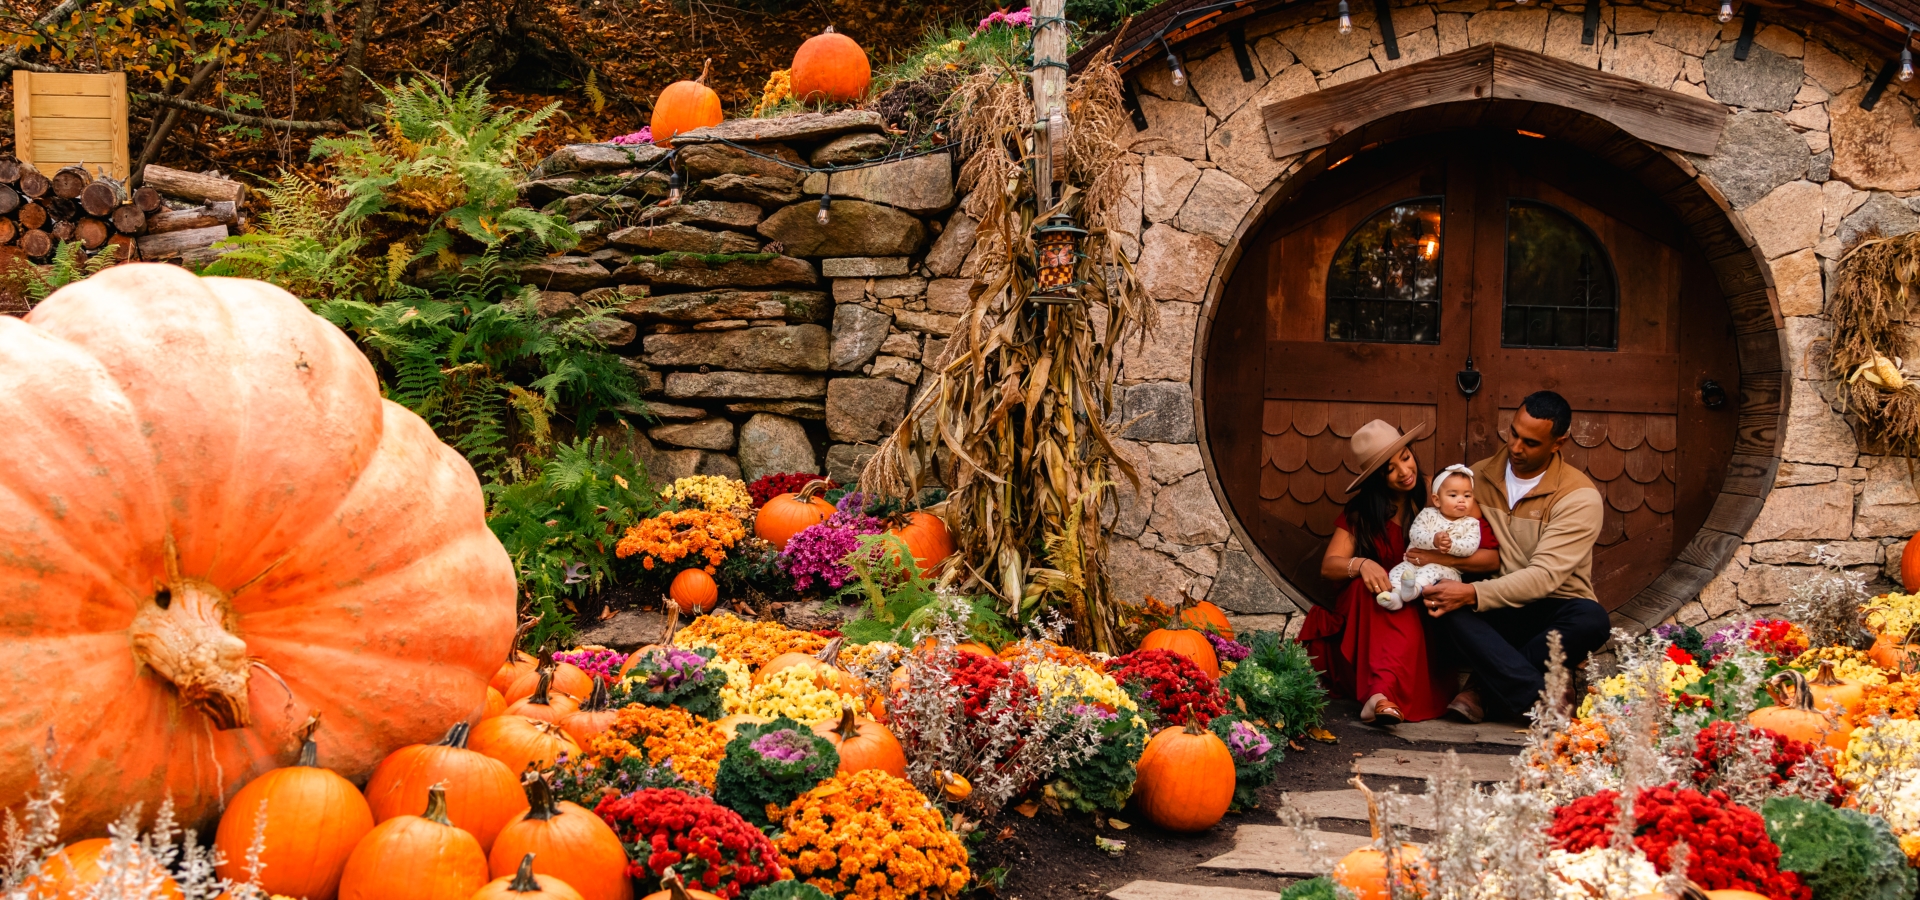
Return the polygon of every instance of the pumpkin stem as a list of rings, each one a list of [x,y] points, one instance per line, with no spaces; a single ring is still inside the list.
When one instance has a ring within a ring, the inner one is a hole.
[[[319,725],[320,715],[317,711],[311,715],[300,731],[299,736],[302,743],[295,765],[299,767],[317,767],[317,745],[313,737]]]
[[[691,900],[681,877],[677,871],[669,867],[662,879],[662,886],[670,893],[670,900]]]
[[[514,662],[521,651],[520,644],[525,635],[538,625],[542,618],[543,614],[532,616],[517,626],[507,655],[507,662]]]
[[[704,61],[701,73],[694,81],[694,83],[704,85],[706,80],[710,73],[711,69],[711,58],[708,58]]]
[[[528,700],[529,704],[542,705],[550,705],[550,688],[555,669],[551,664],[540,668],[536,688]]]
[[[471,729],[471,724],[463,721],[452,726],[438,745],[461,749],[465,749]]]
[[[526,820],[543,821],[553,819],[560,814],[549,783],[545,774],[537,771],[528,774],[522,782],[529,804],[530,809],[526,815]]]
[[[446,783],[444,781],[431,786],[428,790],[428,804],[422,817],[438,824],[452,827],[447,814],[447,803],[445,793]]]
[[[831,639],[823,649],[815,657],[823,662],[838,667],[838,660],[844,640],[844,636],[840,636]]]
[[[834,733],[840,737],[843,742],[857,738],[860,734],[854,710],[851,704],[843,704],[841,717],[833,728]]]
[[[1838,678],[1834,671],[1833,662],[1823,660],[1813,678],[1808,681],[1809,685],[1824,687],[1842,686],[1845,682]]]
[[[1776,705],[1780,707],[1811,712],[1815,711],[1812,694],[1808,687],[1808,682],[1804,675],[1796,670],[1789,669],[1776,674],[1766,682],[1765,689]],[[1791,687],[1793,696],[1790,702],[1782,696],[1786,687]]]
[[[668,598],[665,605],[666,615],[662,638],[659,643],[663,646],[670,645],[673,638],[678,629],[681,608],[677,601]]]
[[[1375,793],[1365,785],[1360,776],[1356,775],[1347,782],[1363,794],[1368,810],[1370,826],[1373,840],[1377,842],[1381,836],[1380,818],[1377,799]]]
[[[508,890],[517,893],[533,893],[541,890],[532,870],[535,853],[530,852],[525,854],[520,862],[513,880],[508,886]]]
[[[204,713],[221,731],[252,725],[248,696],[250,662],[246,643],[233,633],[236,619],[225,592],[212,584],[178,575],[177,553],[170,537],[167,543],[169,577],[139,609],[130,629],[134,659],[173,685],[184,703]]]
[[[797,499],[803,503],[809,502],[817,497],[826,490],[830,489],[832,482],[827,479],[815,479],[806,483],[797,494]]]
[[[1185,733],[1191,735],[1198,735],[1203,733],[1203,729],[1199,726],[1197,717],[1193,715],[1191,704],[1184,706],[1187,714],[1187,720],[1185,724]]]
[[[605,680],[602,676],[596,673],[592,677],[594,687],[582,708],[591,711],[607,711],[610,707],[610,698]]]

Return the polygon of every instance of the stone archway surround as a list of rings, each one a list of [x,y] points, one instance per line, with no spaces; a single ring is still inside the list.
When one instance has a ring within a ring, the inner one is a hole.
[[[1863,452],[1830,401],[1832,386],[1816,348],[1827,327],[1821,309],[1833,261],[1865,232],[1899,233],[1920,223],[1903,202],[1920,173],[1883,164],[1872,175],[1861,136],[1878,132],[1882,143],[1900,146],[1920,138],[1912,123],[1913,97],[1892,90],[1873,114],[1855,109],[1876,56],[1807,22],[1767,21],[1753,47],[1750,70],[1729,65],[1735,31],[1720,34],[1707,6],[1696,10],[1610,8],[1596,49],[1578,44],[1579,10],[1485,8],[1454,2],[1443,8],[1397,7],[1402,62],[1385,62],[1370,13],[1356,11],[1353,52],[1338,52],[1327,11],[1291,8],[1248,22],[1245,33],[1257,77],[1242,85],[1236,57],[1224,39],[1180,45],[1192,86],[1176,91],[1158,63],[1130,72],[1150,127],[1134,136],[1145,183],[1133,197],[1144,212],[1133,253],[1170,325],[1129,356],[1121,377],[1128,420],[1144,417],[1152,427],[1128,430],[1156,464],[1152,495],[1123,501],[1115,522],[1117,564],[1142,568],[1134,583],[1159,585],[1184,574],[1193,596],[1209,596],[1233,612],[1256,617],[1295,614],[1299,605],[1262,562],[1218,489],[1204,427],[1205,373],[1198,363],[1223,280],[1232,269],[1239,239],[1310,169],[1338,156],[1329,151],[1272,159],[1253,108],[1481,42],[1508,42],[1665,89],[1720,100],[1730,113],[1726,139],[1715,153],[1694,157],[1637,145],[1659,169],[1645,176],[1659,194],[1691,182],[1694,199],[1674,206],[1693,224],[1716,218],[1725,224],[1709,255],[1745,252],[1744,274],[1716,266],[1726,296],[1755,292],[1767,300],[1766,322],[1743,319],[1743,351],[1773,356],[1774,363],[1745,365],[1752,408],[1742,420],[1743,455],[1760,461],[1736,471],[1710,521],[1719,537],[1702,534],[1684,559],[1688,566],[1656,584],[1665,601],[1634,608],[1624,624],[1642,626],[1672,615],[1699,624],[1781,601],[1792,583],[1808,574],[1803,552],[1816,542],[1835,542],[1848,562],[1878,578],[1920,521],[1920,500],[1891,477],[1893,460]],[[1671,63],[1665,70],[1648,62],[1650,48]]]

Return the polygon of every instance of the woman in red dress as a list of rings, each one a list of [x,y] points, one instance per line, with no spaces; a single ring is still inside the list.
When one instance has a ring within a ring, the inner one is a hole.
[[[1407,550],[1407,529],[1425,501],[1426,481],[1408,444],[1425,434],[1424,424],[1404,435],[1385,421],[1374,420],[1353,433],[1349,450],[1352,467],[1360,473],[1346,491],[1352,494],[1323,558],[1321,576],[1347,583],[1332,607],[1311,609],[1299,637],[1336,696],[1362,701],[1361,721],[1384,726],[1436,718],[1445,712],[1457,689],[1456,675],[1428,652],[1422,607],[1417,602],[1389,612],[1376,601],[1376,595],[1391,588],[1387,570],[1404,559],[1418,565],[1441,563],[1468,573],[1497,570],[1498,554],[1483,523],[1481,550],[1462,559],[1435,551]]]

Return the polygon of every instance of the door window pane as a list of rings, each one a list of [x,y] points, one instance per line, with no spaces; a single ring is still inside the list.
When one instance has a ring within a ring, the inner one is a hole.
[[[1326,340],[1354,342],[1439,343],[1441,204],[1440,198],[1419,198],[1395,204],[1372,215],[1346,238],[1334,255],[1327,282]]]
[[[1509,347],[1602,350],[1617,350],[1618,294],[1611,261],[1593,234],[1582,224],[1564,212],[1544,204],[1515,200],[1509,205],[1502,343]]]

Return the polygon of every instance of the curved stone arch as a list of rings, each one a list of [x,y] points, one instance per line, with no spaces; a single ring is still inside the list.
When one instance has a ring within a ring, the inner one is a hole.
[[[1703,526],[1667,570],[1612,614],[1615,626],[1641,632],[1665,620],[1703,589],[1742,544],[1745,533],[1758,517],[1778,472],[1789,412],[1791,364],[1771,271],[1757,244],[1721,191],[1679,153],[1640,141],[1614,124],[1572,107],[1492,98],[1419,105],[1383,116],[1289,162],[1260,191],[1215,264],[1203,295],[1194,338],[1191,377],[1195,430],[1204,472],[1233,536],[1264,575],[1303,610],[1311,602],[1268,561],[1233,506],[1216,469],[1207,426],[1206,352],[1228,280],[1240,263],[1246,240],[1319,174],[1353,154],[1383,143],[1449,129],[1447,112],[1473,107],[1479,125],[1520,128],[1576,145],[1631,175],[1667,204],[1707,258],[1731,313],[1741,376],[1737,436],[1722,486]]]

